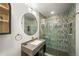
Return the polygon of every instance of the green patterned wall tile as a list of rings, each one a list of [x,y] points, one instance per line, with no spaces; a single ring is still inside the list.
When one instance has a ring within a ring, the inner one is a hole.
[[[75,14],[75,9],[74,4],[69,10],[62,14],[57,16],[58,15],[54,16],[58,18],[56,19],[51,17],[47,19],[49,20],[44,21],[46,22],[44,27],[44,25],[41,25],[42,33],[40,35],[42,36],[39,38],[42,38],[46,40],[46,47],[48,47],[52,49],[55,49],[60,50],[66,52],[67,52],[71,55],[75,55],[75,28],[74,30],[75,26],[75,20],[74,22],[75,17],[72,16]],[[72,23],[72,35],[68,35],[71,33],[69,33],[70,29],[69,25],[71,21]],[[58,53],[59,55],[59,52],[55,52]],[[47,48],[46,51],[48,50]]]

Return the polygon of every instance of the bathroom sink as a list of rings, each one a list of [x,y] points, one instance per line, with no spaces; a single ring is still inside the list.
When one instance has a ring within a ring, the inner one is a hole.
[[[30,44],[34,45],[38,45],[43,41],[40,40],[36,40],[30,43]]]
[[[22,47],[22,51],[29,55],[31,55],[31,56],[36,54],[44,45],[45,44],[45,40],[35,40],[31,41],[26,43],[27,44],[23,43]]]

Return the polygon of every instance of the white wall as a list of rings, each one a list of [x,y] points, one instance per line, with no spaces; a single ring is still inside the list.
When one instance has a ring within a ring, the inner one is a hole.
[[[21,43],[24,42],[25,42],[31,39],[32,36],[30,36],[27,35],[23,33],[21,22],[22,20],[22,16],[23,14],[28,12],[27,6],[23,3],[12,3],[11,6],[11,34],[4,35],[0,35],[0,55],[7,55],[5,56],[9,55],[13,55],[18,56],[16,55],[21,55]],[[15,40],[15,37],[17,34],[21,34],[23,37],[23,39],[19,41]],[[38,28],[38,30],[35,35],[33,35],[33,37],[39,37],[39,27]],[[38,26],[39,26],[39,18],[37,12],[36,15],[38,23]]]
[[[76,14],[76,55],[79,56],[79,14]],[[79,4],[76,4],[76,13],[79,12]]]

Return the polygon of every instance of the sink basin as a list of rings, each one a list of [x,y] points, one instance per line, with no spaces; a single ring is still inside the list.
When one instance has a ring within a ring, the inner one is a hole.
[[[43,41],[37,40],[34,41],[29,44],[36,45],[38,45]]]
[[[34,41],[30,41],[26,43],[23,43],[22,47],[21,47],[23,52],[31,56],[35,55],[45,44],[45,40],[32,40]]]

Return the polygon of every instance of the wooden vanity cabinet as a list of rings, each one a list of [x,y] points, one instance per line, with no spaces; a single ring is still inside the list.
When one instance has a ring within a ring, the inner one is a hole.
[[[21,55],[24,56],[44,56],[45,50],[46,49],[45,46],[45,41],[41,41],[41,43],[37,45],[35,45],[29,44],[32,42],[34,41],[32,41],[29,43],[25,43],[27,44],[23,43],[21,46]],[[24,46],[24,44],[25,44],[25,45]]]

